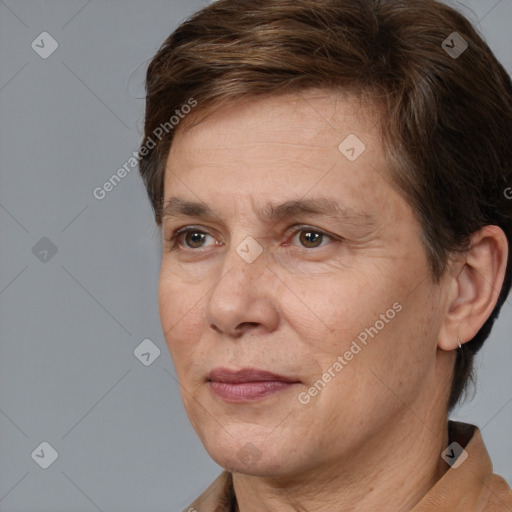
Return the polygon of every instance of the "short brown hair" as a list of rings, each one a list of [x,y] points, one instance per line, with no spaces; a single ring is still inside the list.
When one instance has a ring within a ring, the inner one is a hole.
[[[188,117],[197,119],[242,99],[270,96],[319,88],[365,96],[383,106],[382,137],[394,183],[415,211],[422,228],[422,236],[434,280],[439,281],[444,272],[451,252],[468,250],[470,236],[485,225],[497,225],[505,231],[509,245],[509,257],[505,279],[496,307],[475,337],[458,350],[448,404],[449,411],[457,404],[473,374],[473,358],[487,337],[511,287],[512,201],[505,198],[505,192],[512,184],[512,84],[509,76],[468,20],[457,11],[435,0],[218,0],[186,21],[168,37],[152,60],[147,71],[145,133],[139,154],[141,174],[154,210],[156,223],[161,226],[165,166],[175,131],[166,127],[164,136],[154,137],[158,127],[168,126],[170,117],[193,99],[199,105]],[[456,44],[463,48],[463,39],[469,46],[460,56],[447,51]]]

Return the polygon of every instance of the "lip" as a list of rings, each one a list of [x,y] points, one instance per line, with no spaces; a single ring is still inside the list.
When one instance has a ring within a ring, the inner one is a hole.
[[[247,368],[240,370],[232,370],[225,368],[216,368],[209,373],[207,380],[210,388],[214,394],[225,401],[235,403],[257,401],[274,394],[288,389],[301,381],[267,371],[251,368]]]
[[[247,368],[240,370],[231,370],[227,368],[216,368],[209,373],[207,380],[211,381],[229,383],[263,382],[265,381],[278,382],[298,382],[297,380],[270,372],[253,368]]]

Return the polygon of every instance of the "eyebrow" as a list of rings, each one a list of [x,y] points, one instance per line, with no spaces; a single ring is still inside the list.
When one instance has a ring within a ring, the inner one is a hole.
[[[342,219],[348,221],[360,220],[367,224],[372,223],[374,217],[364,212],[357,212],[352,209],[342,207],[338,202],[330,198],[312,198],[308,199],[290,200],[278,205],[269,203],[261,210],[256,211],[259,218],[268,221],[277,221],[294,217],[306,214],[308,215],[325,216]],[[221,218],[210,207],[203,203],[194,201],[190,201],[177,197],[171,197],[164,204],[162,211],[162,220],[169,220],[181,217],[195,217],[216,219]]]

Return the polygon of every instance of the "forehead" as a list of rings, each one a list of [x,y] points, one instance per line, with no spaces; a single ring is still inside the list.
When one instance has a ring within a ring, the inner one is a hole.
[[[306,93],[276,96],[268,98],[247,100],[215,112],[196,125],[187,126],[186,120],[177,131],[168,157],[165,180],[165,195],[168,199],[178,189],[182,192],[213,190],[224,197],[241,195],[249,189],[264,196],[275,196],[277,191],[287,191],[296,198],[310,193],[311,198],[317,192],[324,196],[327,190],[343,192],[345,207],[351,207],[350,201],[364,191],[370,201],[373,192],[369,190],[387,179],[386,164],[379,134],[380,113],[376,107],[357,98],[324,91],[310,91]]]
[[[305,151],[318,148],[332,149],[336,138],[340,142],[351,133],[365,139],[375,147],[377,141],[373,141],[382,112],[377,104],[345,93],[313,89],[294,94],[285,94],[263,98],[250,98],[239,101],[227,107],[214,110],[204,119],[195,124],[191,115],[192,122],[188,123],[187,118],[178,126],[171,149],[175,154],[185,142],[187,149],[194,148],[195,152],[188,151],[179,157],[193,159],[207,151],[239,148],[244,147],[248,149],[259,144],[280,145],[280,152],[284,151],[286,146],[291,146],[292,151],[299,147]],[[195,112],[201,115],[200,104]]]

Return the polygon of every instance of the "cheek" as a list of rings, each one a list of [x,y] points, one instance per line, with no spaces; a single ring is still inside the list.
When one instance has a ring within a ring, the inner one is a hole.
[[[179,271],[179,267],[163,260],[160,272],[158,291],[158,296],[160,315],[162,323],[172,327],[174,325],[178,326],[185,320],[190,321],[191,317],[197,316],[197,308],[201,307],[201,299],[205,294],[207,290],[204,285],[204,280],[200,281],[188,281],[184,277],[184,273]]]
[[[196,293],[198,287],[190,287],[178,279],[162,272],[159,283],[158,294],[159,311],[162,330],[171,355],[177,365],[181,365],[182,359],[187,357],[193,346],[194,334],[197,338],[197,331],[200,327],[197,322],[204,317],[198,313],[202,306],[201,294]]]
[[[385,289],[380,289],[368,278],[362,273],[358,274],[345,272],[341,275],[331,275],[321,279],[309,280],[289,280],[289,287],[294,293],[288,293],[281,302],[284,309],[283,313],[293,330],[301,334],[301,339],[310,340],[319,358],[322,354],[329,355],[342,353],[347,349],[354,337],[367,327],[374,324],[380,314],[392,307],[393,302]]]
[[[435,353],[435,331],[438,321],[438,315],[434,306],[436,299],[435,292],[429,282],[419,287],[412,294],[410,283],[405,277],[391,272],[386,280],[382,272],[372,278],[370,273],[355,275],[345,275],[343,279],[331,279],[325,282],[303,283],[295,288],[305,304],[309,305],[318,315],[306,314],[298,309],[293,313],[288,306],[288,321],[306,342],[308,357],[315,361],[324,369],[330,368],[340,356],[346,356],[347,366],[356,367],[360,364],[369,365],[380,373],[395,370],[402,374],[411,372],[411,365],[421,364]],[[315,323],[317,330],[311,329]]]
[[[436,343],[440,322],[440,315],[436,303],[436,291],[431,284],[426,283],[410,294],[395,294],[393,298],[397,298],[400,305],[400,311],[380,329],[383,324],[370,320],[372,326],[378,330],[374,337],[368,337],[368,343],[357,358],[367,372],[374,395],[380,395],[382,399],[393,402],[398,397],[406,403],[412,402],[424,383],[436,362]]]

